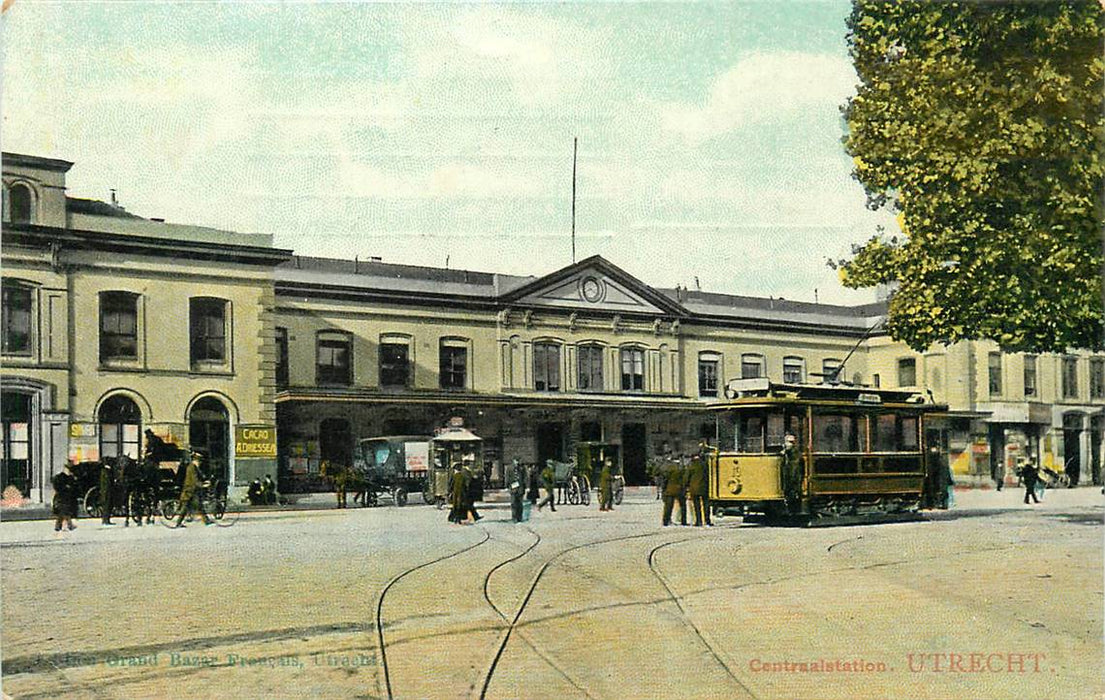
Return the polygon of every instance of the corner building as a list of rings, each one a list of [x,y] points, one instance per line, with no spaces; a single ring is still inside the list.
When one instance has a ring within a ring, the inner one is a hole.
[[[2,158],[4,195],[2,361],[3,487],[15,486],[29,499],[48,503],[51,477],[69,457],[79,462],[124,455],[141,457],[146,428],[166,439],[205,451],[214,475],[239,485],[262,473],[275,473],[275,348],[273,332],[273,271],[291,252],[272,248],[271,236],[241,234],[141,218],[112,203],[67,197],[64,182],[71,162],[5,153]]]
[[[647,461],[668,452],[690,450],[715,431],[708,403],[718,400],[729,378],[764,377],[787,382],[818,382],[831,375],[857,384],[920,390],[949,405],[949,430],[940,438],[956,473],[980,484],[1027,453],[1048,467],[1079,471],[1082,481],[1101,482],[1105,357],[1084,352],[1037,356],[1005,353],[980,341],[917,352],[869,330],[886,311],[883,303],[851,307],[652,287],[597,255],[539,278],[299,255],[273,247],[271,237],[180,225],[137,217],[116,204],[65,196],[66,161],[4,153],[3,324],[3,486],[15,486],[34,501],[49,499],[49,480],[68,456],[81,461],[142,452],[144,429],[207,451],[214,466],[239,489],[266,472],[277,475],[281,491],[326,490],[318,471],[322,460],[348,462],[360,437],[427,434],[457,418],[485,440],[485,465],[493,485],[501,482],[504,464],[570,458],[578,441],[599,440],[617,444],[628,483],[645,483]]]

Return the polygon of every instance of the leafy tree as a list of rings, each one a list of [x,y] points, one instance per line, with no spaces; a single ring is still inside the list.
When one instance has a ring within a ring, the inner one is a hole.
[[[850,131],[843,141],[855,164],[854,177],[865,186],[869,208],[895,207],[904,238],[890,238],[879,232],[838,264],[845,286],[866,287],[885,282],[898,284],[889,306],[888,333],[915,349],[967,339],[995,339],[1004,349],[1041,352],[1105,347],[1103,308],[1103,146],[1105,139],[1102,44],[1105,33],[1105,11],[1098,0],[1025,2],[887,2],[883,0],[855,0],[848,23],[850,51],[861,81],[857,94],[843,108]]]

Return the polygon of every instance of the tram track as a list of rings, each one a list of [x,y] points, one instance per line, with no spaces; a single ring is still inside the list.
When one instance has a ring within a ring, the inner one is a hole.
[[[660,544],[650,550],[647,559],[649,568],[667,592],[671,601],[675,603],[686,622],[700,641],[725,671],[727,675],[753,699],[758,698],[755,694],[735,673],[728,663],[723,659],[715,646],[695,622],[688,611],[681,596],[677,595],[666,578],[659,569],[656,562],[656,556],[659,551],[667,547],[694,541],[702,541],[703,537],[689,537]],[[738,545],[733,551],[738,551],[742,547]]]
[[[407,569],[391,579],[381,591],[376,608],[376,626],[378,638],[380,658],[380,663],[383,673],[387,699],[394,700],[387,658],[387,647],[384,635],[382,614],[384,602],[389,591],[394,585],[407,576],[417,571],[452,558],[481,546],[490,540],[490,532],[483,528],[484,536],[480,541],[458,550]]]
[[[648,532],[605,539],[571,546],[562,550],[551,557],[542,564],[527,590],[519,606],[504,633],[485,675],[479,696],[480,700],[485,700],[493,677],[500,661],[513,633],[519,626],[519,622],[543,577],[550,567],[564,556],[572,552],[588,548],[618,542],[667,534],[663,532]],[[583,689],[579,688],[589,697],[593,697]],[[578,688],[578,683],[571,683]]]

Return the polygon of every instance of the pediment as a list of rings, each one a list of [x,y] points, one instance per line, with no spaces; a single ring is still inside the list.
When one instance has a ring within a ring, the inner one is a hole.
[[[679,305],[603,259],[596,256],[533,281],[509,295],[509,302],[523,306],[552,307],[588,311],[653,315],[681,315],[684,311]]]

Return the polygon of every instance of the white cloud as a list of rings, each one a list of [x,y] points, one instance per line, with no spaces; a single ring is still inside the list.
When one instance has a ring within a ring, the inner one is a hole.
[[[678,134],[693,144],[727,132],[817,110],[835,110],[853,91],[856,78],[853,66],[847,57],[793,52],[753,54],[743,59],[715,79],[702,105],[673,103],[660,106],[661,122],[665,130]]]

